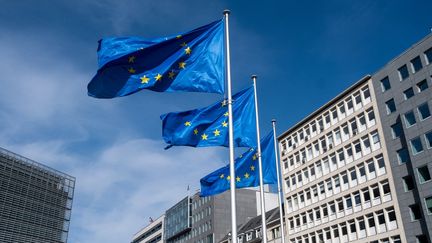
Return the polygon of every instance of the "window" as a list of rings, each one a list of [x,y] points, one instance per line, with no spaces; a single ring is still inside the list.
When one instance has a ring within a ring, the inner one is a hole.
[[[405,124],[407,128],[412,126],[416,124],[416,121],[415,116],[413,111],[410,111],[404,114],[404,116]]]
[[[388,100],[385,104],[386,104],[386,106],[387,114],[390,114],[394,112],[395,110],[396,112],[396,107],[395,103],[393,99]]]
[[[414,189],[414,182],[412,178],[413,177],[409,175],[407,176],[406,176],[402,178],[405,192],[406,192],[410,191]]]
[[[428,64],[432,63],[432,48],[429,49],[424,52],[424,53],[427,64]]]
[[[366,189],[361,192],[363,192],[363,196],[365,201],[366,202],[370,201],[370,194],[368,189]]]
[[[417,220],[419,220],[421,217],[421,212],[420,207],[416,204],[409,206],[411,218],[412,221]]]
[[[352,200],[350,196],[346,196],[345,199],[345,201],[347,208],[348,209],[352,207]]]
[[[367,167],[368,165],[368,172],[371,173],[375,172],[375,166],[373,161],[369,161],[371,162],[368,162]]]
[[[398,69],[398,70],[400,81],[402,81],[407,78],[408,78],[409,74],[408,69],[406,65],[403,65],[403,66]]]
[[[376,144],[380,142],[379,136],[378,132],[376,132],[371,135],[372,137],[373,144]]]
[[[408,162],[410,162],[409,154],[407,149],[405,148],[403,148],[397,151],[397,156],[399,164],[404,164]]]
[[[402,132],[402,127],[400,122],[397,122],[397,123],[391,126],[392,138],[395,139],[399,137],[400,137],[400,136]]]
[[[428,240],[426,236],[424,235],[419,235],[417,236],[416,237],[416,243],[428,243]]]
[[[429,131],[429,132],[425,134],[426,145],[428,149],[432,148],[432,131]]]
[[[381,88],[382,92],[384,92],[390,89],[391,87],[390,82],[388,77],[383,78],[380,82],[381,84]]]
[[[419,178],[420,183],[424,183],[430,180],[431,180],[431,178],[427,165],[417,168],[417,170]]]
[[[424,103],[422,104],[418,107],[418,108],[420,119],[421,120],[423,120],[431,116],[430,112],[429,107],[428,108],[428,103]]]
[[[410,141],[411,148],[413,155],[415,155],[422,152],[423,150],[423,145],[422,145],[420,137],[417,137],[411,140]]]
[[[411,60],[411,65],[413,73],[417,72],[423,68],[423,66],[421,60],[419,56],[417,56],[417,57]]]
[[[427,80],[425,80],[427,79],[423,80],[418,83],[417,84],[418,92],[421,92],[427,89],[428,87]]]
[[[380,196],[380,192],[378,186],[375,186],[372,188],[373,198],[379,198]]]
[[[360,195],[357,191],[357,194],[354,195],[355,203],[356,206],[360,206],[361,204],[361,200]]]
[[[383,183],[382,184],[382,188],[384,195],[389,194],[390,192],[390,187],[388,182],[387,181]]]
[[[428,214],[432,214],[432,196],[428,196],[430,197],[425,198],[426,209]]]
[[[414,92],[412,88],[411,87],[407,89],[403,92],[404,96],[404,99],[407,100],[412,97],[414,96]]]

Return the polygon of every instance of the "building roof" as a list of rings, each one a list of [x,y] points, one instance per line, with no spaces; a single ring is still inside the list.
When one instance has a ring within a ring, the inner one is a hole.
[[[238,230],[237,235],[248,233],[247,232],[253,231],[258,228],[261,228],[261,215],[257,215],[259,216],[254,217],[245,223],[239,226],[238,225]],[[273,221],[278,220],[280,219],[279,208],[279,207],[274,208],[274,209],[267,211],[265,215],[267,223],[268,224]],[[221,239],[221,242],[229,239],[231,235],[231,232],[230,232],[224,236],[225,237]],[[261,240],[256,238],[256,242],[261,242]],[[248,243],[253,243],[254,241],[253,239],[252,241],[248,241]]]

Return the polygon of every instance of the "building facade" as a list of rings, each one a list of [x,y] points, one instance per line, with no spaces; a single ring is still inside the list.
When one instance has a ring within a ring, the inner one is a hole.
[[[432,183],[431,179],[432,167],[432,121],[431,117],[432,99],[432,35],[429,35],[393,60],[372,76],[374,89],[376,94],[379,113],[383,128],[384,138],[386,142],[388,154],[401,213],[407,242],[430,242],[432,237]]]
[[[332,242],[399,242],[405,238],[401,214],[396,196],[396,191],[390,161],[387,155],[386,146],[371,77],[366,76],[278,137],[281,154],[281,165],[284,182],[283,186],[287,235],[287,242],[293,243]]]
[[[151,218],[151,222],[137,233],[135,234],[133,238],[132,243],[151,243],[164,242],[164,227],[165,215],[163,215],[158,218],[159,219],[153,220]]]
[[[62,243],[67,241],[75,182],[75,178],[4,149],[0,148],[0,242],[21,242],[44,243]]]

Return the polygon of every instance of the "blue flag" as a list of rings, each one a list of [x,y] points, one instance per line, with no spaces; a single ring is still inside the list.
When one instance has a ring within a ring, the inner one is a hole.
[[[106,38],[99,41],[98,56],[99,69],[88,85],[88,95],[97,98],[111,98],[129,95],[143,89],[147,89],[159,92],[183,91],[196,92],[224,93],[225,67],[224,44],[224,28],[223,19],[185,33],[165,38],[147,39],[136,37],[128,37]]]
[[[254,187],[259,186],[259,169],[258,158],[256,154],[256,148],[250,149],[235,160],[236,188]],[[201,192],[200,196],[208,196],[218,194],[230,189],[230,169],[228,165],[211,173],[200,180],[201,186]],[[277,180],[275,164],[275,158],[273,132],[271,132],[261,140],[261,147],[263,171],[263,184],[276,184]]]
[[[228,131],[228,106],[226,101],[221,101],[208,107],[181,112],[173,112],[165,114],[161,116],[162,122],[162,133],[164,141],[168,144],[175,146],[191,146],[196,147],[219,146],[229,146]],[[233,96],[233,111],[234,141],[236,147],[252,147],[256,146],[256,132],[255,109],[253,86],[241,91]]]

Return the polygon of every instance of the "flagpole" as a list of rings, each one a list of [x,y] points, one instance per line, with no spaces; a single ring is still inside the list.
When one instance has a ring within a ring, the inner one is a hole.
[[[263,243],[267,243],[267,229],[266,225],[265,208],[263,181],[262,161],[261,150],[260,137],[259,120],[258,105],[257,92],[256,81],[257,77],[256,75],[252,75],[252,77],[254,88],[255,111],[256,115],[256,119],[257,141],[257,149],[259,168],[259,172],[260,194],[261,210],[262,226],[262,233]]]
[[[283,212],[282,207],[281,188],[280,178],[279,169],[280,166],[278,156],[279,156],[277,147],[276,132],[276,120],[274,119],[272,119],[273,134],[274,140],[275,160],[276,165],[277,183],[278,194],[279,208],[280,219],[281,229],[281,233],[282,243],[285,243],[285,233],[284,229]]]
[[[232,243],[237,243],[237,233],[236,210],[236,198],[235,191],[236,187],[235,182],[235,174],[234,155],[233,122],[232,105],[231,82],[230,57],[229,32],[229,18],[230,10],[224,10],[223,12],[225,19],[225,32],[226,64],[226,71],[227,87],[228,113],[229,143],[229,150],[230,172],[230,181],[231,203],[231,222],[232,226],[231,235]]]

